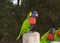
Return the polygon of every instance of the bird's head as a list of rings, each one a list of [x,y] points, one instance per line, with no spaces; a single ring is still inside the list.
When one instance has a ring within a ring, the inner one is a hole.
[[[33,11],[32,14],[29,15],[33,17],[38,17],[38,12],[37,11]]]
[[[54,34],[55,32],[55,28],[51,28],[50,30],[51,31],[49,32]]]

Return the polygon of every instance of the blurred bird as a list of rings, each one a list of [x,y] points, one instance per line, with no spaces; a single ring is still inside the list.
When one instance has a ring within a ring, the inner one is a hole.
[[[49,40],[53,40],[54,38],[55,28],[51,28],[49,33],[47,34],[46,38]]]
[[[27,17],[24,21],[21,28],[20,32],[17,38],[16,39],[17,41],[20,37],[21,36],[25,33],[30,31],[34,26],[36,23],[36,17],[38,17],[38,12],[36,11],[32,11],[34,12],[30,12]]]
[[[54,37],[56,41],[60,41],[60,28],[56,30]]]
[[[50,43],[50,41],[54,39],[55,28],[52,28],[42,36],[40,40],[40,43]]]

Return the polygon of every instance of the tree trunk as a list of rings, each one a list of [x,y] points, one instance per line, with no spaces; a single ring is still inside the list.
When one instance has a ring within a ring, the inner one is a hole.
[[[17,0],[17,6],[19,6],[19,1],[21,0]]]

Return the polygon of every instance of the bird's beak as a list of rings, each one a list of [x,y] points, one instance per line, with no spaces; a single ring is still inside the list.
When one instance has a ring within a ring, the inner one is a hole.
[[[37,17],[38,17],[38,14],[34,15]]]

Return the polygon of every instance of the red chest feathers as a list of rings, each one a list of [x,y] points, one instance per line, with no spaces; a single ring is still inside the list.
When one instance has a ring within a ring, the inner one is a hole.
[[[36,24],[36,18],[34,17],[30,17],[29,22],[31,24]]]

